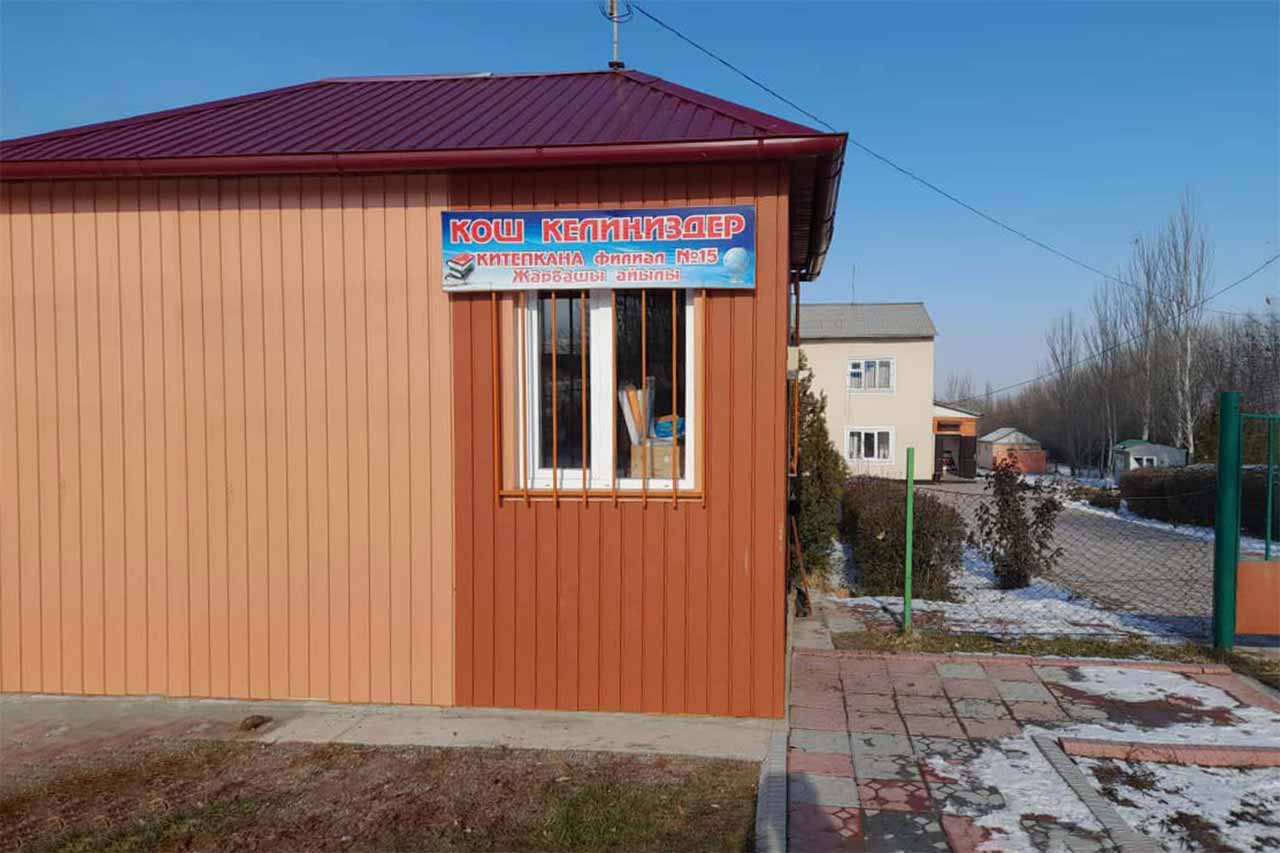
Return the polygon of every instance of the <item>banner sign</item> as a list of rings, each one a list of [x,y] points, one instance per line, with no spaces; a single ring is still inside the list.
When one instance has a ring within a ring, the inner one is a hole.
[[[443,239],[444,289],[449,292],[511,290],[645,288],[755,288],[755,211],[752,205],[715,206],[613,210],[467,211],[443,212]]]

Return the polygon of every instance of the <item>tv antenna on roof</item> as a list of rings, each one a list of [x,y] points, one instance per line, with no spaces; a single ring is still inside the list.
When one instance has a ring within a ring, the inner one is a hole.
[[[633,10],[629,0],[606,0],[599,5],[600,13],[612,23],[612,58],[608,65],[611,70],[622,70],[626,65],[620,60],[619,51],[619,24],[629,22],[633,16]]]
[[[850,287],[851,305],[856,303],[856,264],[851,266],[850,283]]]

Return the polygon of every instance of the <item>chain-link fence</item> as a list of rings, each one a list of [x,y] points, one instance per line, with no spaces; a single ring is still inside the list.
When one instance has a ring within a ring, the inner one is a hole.
[[[1212,613],[1213,581],[1213,529],[1171,525],[1140,517],[1128,507],[1101,508],[1071,496],[1067,488],[1050,486],[1043,494],[1055,496],[1063,506],[1054,526],[1050,548],[1057,554],[1050,568],[1037,572],[1026,586],[1003,589],[989,554],[980,544],[966,544],[961,566],[952,572],[950,601],[913,600],[913,622],[918,627],[995,636],[1066,636],[1200,638],[1209,635]],[[917,484],[917,495],[933,498],[958,511],[971,535],[977,532],[983,505],[994,515],[996,499],[982,480]],[[855,605],[867,616],[877,609],[881,617],[901,621],[902,601],[898,596],[859,597]],[[1028,518],[1039,497],[1032,492],[1024,496]],[[851,552],[851,569],[856,583],[857,555]],[[1245,539],[1241,550],[1246,552],[1257,544]]]

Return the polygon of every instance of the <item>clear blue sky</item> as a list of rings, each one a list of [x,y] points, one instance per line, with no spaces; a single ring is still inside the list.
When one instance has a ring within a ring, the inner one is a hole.
[[[650,2],[647,8],[832,123],[971,202],[1105,270],[1121,266],[1133,235],[1161,223],[1185,187],[1194,191],[1216,246],[1217,283],[1228,283],[1279,250],[1278,4],[1274,2],[857,3]],[[531,3],[16,3],[0,2],[0,135],[6,138],[330,76],[367,74],[596,69],[608,61],[609,28],[592,2]],[[1015,239],[850,148],[842,187],[835,242],[822,279],[806,288],[805,300],[848,300],[850,266],[857,265],[857,299],[867,301],[925,300],[938,326],[938,377],[959,368],[998,385],[1030,376],[1041,353],[1042,331],[1056,311],[1085,307],[1096,277]],[[623,27],[623,57],[629,66],[799,121],[805,119],[638,15]],[[1230,310],[1262,310],[1264,296],[1280,297],[1279,264],[1214,304]]]

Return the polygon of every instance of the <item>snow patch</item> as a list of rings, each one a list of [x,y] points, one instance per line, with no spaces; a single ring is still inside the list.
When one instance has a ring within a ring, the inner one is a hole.
[[[995,632],[1007,636],[1078,636],[1084,634],[1113,634],[1139,636],[1149,641],[1176,643],[1186,639],[1176,626],[1151,618],[1106,609],[1064,587],[1041,578],[1035,578],[1030,585],[1022,589],[1002,590],[998,588],[990,561],[976,548],[966,545],[961,567],[954,577],[953,587],[960,601],[948,602],[913,599],[913,612],[942,612],[948,630],[982,634]],[[899,596],[861,596],[834,600],[848,606],[874,606],[900,619],[903,611],[903,598]]]
[[[1122,784],[1115,786],[1116,794],[1130,803],[1112,803],[1122,818],[1138,832],[1176,850],[1186,839],[1186,829],[1171,821],[1180,814],[1197,816],[1215,825],[1221,842],[1233,850],[1250,851],[1280,848],[1280,768],[1248,769],[1211,768],[1142,762],[1123,766],[1152,780],[1151,789],[1138,789]],[[1077,763],[1094,786],[1102,788],[1094,773],[1095,769],[1108,763],[1098,759],[1078,758]]]
[[[1127,669],[1112,667],[1078,667],[1079,680],[1072,679],[1070,686],[1110,700],[1133,702],[1173,698],[1195,703],[1207,708],[1237,708],[1239,703],[1222,690],[1187,678],[1176,672]]]

